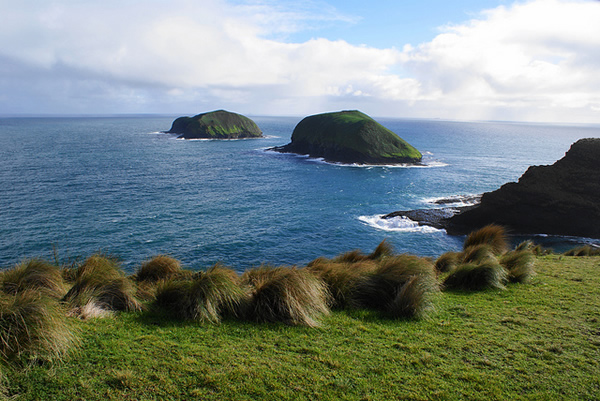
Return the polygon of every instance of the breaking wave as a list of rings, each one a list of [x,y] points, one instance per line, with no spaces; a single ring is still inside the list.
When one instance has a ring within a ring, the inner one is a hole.
[[[367,225],[379,230],[395,232],[427,233],[434,233],[438,232],[445,233],[445,230],[423,225],[419,225],[419,223],[408,218],[402,216],[385,219],[381,218],[385,215],[379,214],[381,215],[365,216],[359,216],[359,220]]]

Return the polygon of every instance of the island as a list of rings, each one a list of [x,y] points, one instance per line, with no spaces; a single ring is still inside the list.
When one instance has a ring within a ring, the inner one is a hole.
[[[290,143],[283,146],[271,148],[271,150],[283,153],[293,153],[327,160],[325,161],[353,164],[373,164],[378,165],[401,164],[413,164],[420,163],[422,156],[420,152],[397,135],[360,111],[354,110],[352,111],[342,111],[308,116],[298,123],[293,132]]]
[[[406,217],[421,224],[445,229],[449,235],[457,235],[466,234],[489,224],[503,225],[514,234],[549,234],[596,238],[600,238],[600,138],[579,139],[573,144],[563,158],[551,165],[541,166],[532,166],[515,182],[505,184],[493,192],[484,193],[478,205],[455,208],[441,208],[393,212],[381,218]]]
[[[239,114],[222,110],[217,110],[196,115],[192,117],[179,117],[173,122],[170,130],[165,133],[179,134],[178,138],[187,139],[230,139],[253,138],[262,137],[262,132],[254,121],[249,118]]]

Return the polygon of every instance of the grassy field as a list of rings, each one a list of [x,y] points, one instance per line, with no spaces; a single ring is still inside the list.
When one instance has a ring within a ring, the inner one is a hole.
[[[290,326],[278,323],[254,323],[227,319],[217,325],[175,321],[149,312],[127,312],[108,318],[77,321],[81,345],[61,362],[16,368],[4,367],[2,381],[6,398],[21,400],[144,400],[149,399],[260,400],[380,400],[401,399],[414,400],[445,399],[501,400],[510,399],[567,400],[600,398],[600,257],[537,256],[535,267],[537,274],[529,284],[510,284],[506,290],[491,290],[480,292],[441,292],[435,300],[435,311],[422,320],[391,320],[366,310],[336,311],[323,318],[319,327]]]

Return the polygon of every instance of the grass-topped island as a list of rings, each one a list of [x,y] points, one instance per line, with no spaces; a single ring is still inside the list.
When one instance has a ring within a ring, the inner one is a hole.
[[[102,400],[112,399],[293,400],[329,399],[368,400],[407,399],[412,400],[599,399],[600,388],[600,257],[574,257],[549,253],[527,242],[509,250],[500,230],[492,225],[469,236],[461,252],[446,252],[436,260],[395,253],[385,241],[370,254],[352,251],[331,259],[319,258],[301,268],[260,266],[239,274],[220,264],[201,271],[187,270],[169,256],[157,256],[141,264],[134,275],[125,275],[116,259],[94,254],[81,263],[66,265],[33,259],[0,273],[0,317],[1,395],[9,399]],[[586,248],[568,255],[598,254],[597,250]]]
[[[294,153],[319,158],[332,162],[363,164],[411,164],[420,163],[422,156],[420,152],[397,135],[367,115],[356,110],[320,114],[306,117],[295,127],[289,144],[271,149],[283,153]]]
[[[180,139],[228,139],[257,138],[262,137],[262,132],[255,122],[248,117],[235,113],[223,110],[218,110],[199,114],[192,117],[180,117],[173,121],[170,130],[165,133],[178,134]]]

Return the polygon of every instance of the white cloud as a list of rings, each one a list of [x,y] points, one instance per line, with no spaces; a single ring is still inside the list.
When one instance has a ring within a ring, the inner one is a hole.
[[[571,109],[588,110],[588,121],[600,121],[592,112],[600,103],[600,76],[594,72],[600,68],[600,3],[587,1],[538,0],[487,11],[481,17],[466,24],[445,27],[442,33],[431,41],[414,48],[405,48],[401,61],[431,93],[437,92],[436,98],[442,106],[456,101],[465,105],[474,104],[486,104],[490,113],[499,108],[521,107],[524,118],[542,116],[546,119],[569,119]]]
[[[467,23],[443,27],[432,41],[415,46],[398,44],[402,50],[350,45],[347,41],[318,38],[293,44],[287,35],[322,24],[357,21],[320,2],[242,1],[235,4],[220,0],[148,0],[142,3],[131,0],[106,0],[102,2],[83,2],[22,0],[18,2],[0,0],[0,93],[18,93],[18,97],[0,96],[0,109],[4,112],[199,112],[203,108],[232,108],[245,113],[301,114],[343,108],[360,108],[373,115],[457,118],[501,118],[598,122],[597,111],[600,106],[600,53],[600,3],[591,1],[537,0],[489,10]]]

